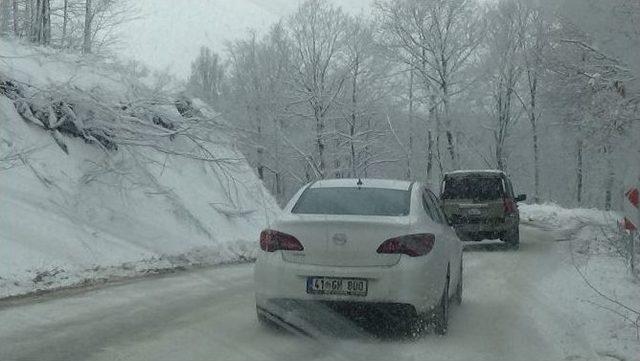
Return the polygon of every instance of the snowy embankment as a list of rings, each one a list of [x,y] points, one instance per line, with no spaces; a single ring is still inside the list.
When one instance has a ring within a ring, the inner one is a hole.
[[[640,353],[640,286],[640,280],[630,274],[628,238],[621,236],[617,223],[621,216],[615,212],[609,212],[592,209],[566,209],[554,204],[530,205],[521,205],[521,223],[545,229],[562,246],[558,248],[562,254],[562,263],[558,270],[542,280],[539,286],[539,291],[553,297],[553,307],[562,307],[567,314],[574,315],[571,320],[576,333],[582,333],[587,341],[602,359],[637,360]]]
[[[0,40],[0,297],[123,277],[137,276],[172,269],[246,260],[255,256],[258,232],[278,211],[278,207],[240,153],[235,150],[232,136],[225,132],[224,122],[202,104],[189,100],[162,102],[158,99],[176,99],[154,76],[135,76],[114,64],[84,62],[82,58]]]

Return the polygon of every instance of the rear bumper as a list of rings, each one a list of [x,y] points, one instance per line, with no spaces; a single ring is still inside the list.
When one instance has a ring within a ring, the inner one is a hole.
[[[489,224],[478,223],[474,224],[465,224],[455,225],[454,227],[457,232],[465,234],[484,233],[501,233],[511,229],[513,226],[509,224],[505,223],[497,224]]]
[[[255,279],[256,301],[258,307],[267,309],[271,308],[270,303],[275,302],[282,303],[288,301],[296,302],[317,301],[328,303],[357,304],[400,304],[411,305],[418,312],[426,312],[438,303],[443,290],[446,277],[446,266],[436,259],[428,259],[430,256],[412,258],[407,256],[402,256],[399,262],[392,266],[368,267],[344,267],[309,265],[285,262],[280,252],[268,253],[262,252],[255,264]],[[306,288],[306,279],[311,276],[362,278],[368,281],[367,296],[326,295],[308,294]]]
[[[456,231],[460,234],[489,234],[489,233],[498,235],[505,232],[509,231],[518,226],[518,220],[517,216],[512,218],[506,218],[504,221],[500,222],[491,221],[474,223],[463,223],[457,224],[453,226]]]

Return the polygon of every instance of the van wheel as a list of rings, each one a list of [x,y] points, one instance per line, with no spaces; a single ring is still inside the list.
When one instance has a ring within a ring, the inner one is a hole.
[[[449,308],[450,304],[449,299],[449,275],[447,275],[447,279],[446,281],[444,290],[439,304],[434,311],[432,322],[434,326],[434,330],[435,334],[440,335],[444,335],[447,333],[449,313]]]
[[[514,249],[518,249],[519,247],[519,227],[516,225],[512,230],[505,232],[505,234],[502,239],[503,241],[509,245]]]

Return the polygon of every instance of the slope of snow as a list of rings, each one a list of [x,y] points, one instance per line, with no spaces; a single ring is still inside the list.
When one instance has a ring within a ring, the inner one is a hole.
[[[0,297],[116,276],[128,276],[170,268],[235,261],[251,258],[256,250],[258,231],[279,211],[275,202],[264,188],[242,156],[233,148],[233,139],[221,133],[210,149],[218,157],[228,159],[226,163],[214,164],[159,152],[151,148],[120,147],[117,151],[105,151],[78,138],[61,136],[67,147],[67,155],[46,130],[22,119],[11,100],[0,93],[0,158],[15,154],[22,155],[0,164]],[[90,65],[70,55],[58,55],[0,39],[0,52],[7,58],[0,60],[0,78],[31,85],[44,92],[51,86],[70,87],[86,90],[100,88],[106,97],[116,97],[126,91],[125,75],[114,71],[112,66],[104,64]],[[177,140],[169,145],[185,146]]]
[[[140,12],[140,19],[124,25],[121,33],[124,40],[119,54],[141,61],[155,69],[167,70],[180,78],[186,78],[190,70],[190,65],[197,55],[201,46],[207,46],[219,53],[224,52],[226,43],[248,36],[251,29],[262,35],[274,23],[296,10],[303,0],[190,0],[187,6],[176,6],[175,0],[138,0],[135,5]],[[368,12],[369,0],[332,0],[333,3],[352,13]]]
[[[629,310],[640,312],[640,289],[637,278],[631,275],[629,264],[628,246],[629,238],[621,235],[617,223],[621,217],[619,213],[594,209],[567,209],[555,204],[530,205],[524,204],[520,206],[522,223],[545,229],[559,244],[557,251],[562,258],[561,266],[557,270],[542,277],[539,286],[540,291],[546,295],[552,295],[554,305],[568,305],[576,317],[572,320],[574,329],[583,331],[584,339],[596,351],[598,358],[606,359],[635,360],[639,355],[640,315]]]

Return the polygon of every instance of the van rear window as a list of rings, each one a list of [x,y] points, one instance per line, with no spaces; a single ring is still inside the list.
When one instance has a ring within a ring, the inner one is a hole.
[[[466,199],[480,201],[494,200],[502,198],[504,192],[502,179],[498,177],[449,177],[445,179],[442,199]]]

